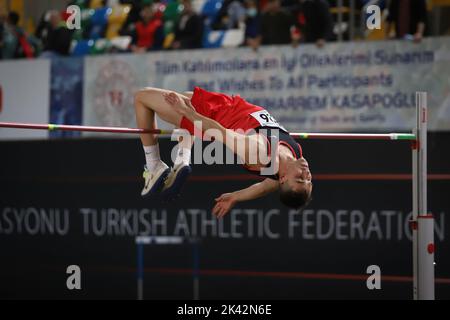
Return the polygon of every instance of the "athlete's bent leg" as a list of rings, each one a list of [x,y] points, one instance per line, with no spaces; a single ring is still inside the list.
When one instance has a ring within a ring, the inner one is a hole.
[[[161,161],[159,153],[158,138],[156,134],[141,134],[141,141],[143,145],[146,156],[146,168],[144,172],[145,184],[141,194],[144,195],[152,194],[160,191],[164,184],[165,179],[169,174],[170,185],[164,186],[165,191],[170,190],[172,186],[180,186],[175,193],[178,194],[182,185],[191,171],[189,165],[191,141],[186,141],[186,139],[179,144],[179,150],[173,171],[170,171],[166,164]],[[180,126],[182,118],[164,99],[164,94],[168,94],[172,91],[155,88],[145,88],[135,93],[135,108],[137,124],[139,128],[148,129],[156,129],[157,127],[155,114],[157,114],[161,119],[178,127]],[[181,172],[185,174],[180,175]]]

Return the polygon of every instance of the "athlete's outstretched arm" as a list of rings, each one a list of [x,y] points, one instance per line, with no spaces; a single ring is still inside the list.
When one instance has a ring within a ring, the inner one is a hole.
[[[226,193],[215,199],[216,200],[216,204],[213,209],[213,214],[218,218],[222,217],[229,212],[232,207],[238,202],[253,200],[264,196],[275,191],[279,189],[279,182],[268,178],[260,182],[252,185],[244,189],[240,190],[230,193]]]

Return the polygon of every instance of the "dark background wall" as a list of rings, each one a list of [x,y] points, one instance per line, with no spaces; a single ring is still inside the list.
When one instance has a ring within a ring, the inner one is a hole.
[[[412,262],[408,223],[411,206],[411,152],[407,142],[360,142],[304,141],[302,145],[315,177],[314,200],[306,210],[298,215],[281,206],[275,195],[251,202],[238,204],[234,212],[218,222],[211,214],[215,196],[255,183],[257,178],[248,175],[236,165],[194,165],[194,171],[180,199],[167,205],[156,199],[144,199],[140,197],[143,156],[139,139],[77,139],[0,143],[0,298],[88,298],[136,298],[136,246],[134,240],[136,234],[171,235],[176,234],[200,238],[200,299],[316,299],[410,299],[412,295]],[[450,299],[449,219],[450,155],[448,149],[449,133],[429,134],[429,211],[436,215],[436,298]],[[169,246],[145,246],[145,299],[192,299],[192,244]],[[82,273],[82,291],[69,291],[66,287],[66,267],[74,264],[80,266]],[[366,270],[369,265],[381,266],[382,290],[368,290],[366,286]],[[160,140],[163,157],[168,160],[173,142]]]

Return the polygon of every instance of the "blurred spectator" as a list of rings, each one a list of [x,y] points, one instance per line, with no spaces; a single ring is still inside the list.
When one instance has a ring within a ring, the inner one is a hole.
[[[238,28],[244,25],[246,16],[246,10],[243,4],[243,0],[225,0],[221,8],[218,13],[214,23],[213,22],[212,28],[215,29],[225,30]]]
[[[404,38],[411,38],[416,42],[420,42],[424,35],[427,11],[426,10],[426,0],[397,0],[395,1],[391,1],[389,7],[389,15],[387,20],[388,22],[386,30],[386,35],[390,37],[393,22],[395,25],[395,38],[403,39]]]
[[[172,45],[172,49],[186,49],[199,48],[202,46],[203,26],[203,22],[201,18],[193,9],[192,5],[191,0],[182,0],[183,10],[180,18],[176,26],[175,33],[175,39]]]
[[[141,4],[142,0],[121,0],[122,5],[123,4],[127,4],[131,5],[131,9],[129,13],[128,14],[126,21],[123,25],[119,33],[122,35],[127,35],[129,34],[129,30],[133,28],[133,25],[139,21],[140,19],[140,13],[142,8]]]
[[[246,9],[241,1],[233,0],[230,4],[227,11],[228,20],[227,23],[227,29],[239,28],[244,25],[246,16]]]
[[[136,53],[142,53],[150,50],[159,49],[162,47],[163,37],[163,25],[162,20],[155,15],[155,8],[152,4],[147,4],[142,7],[140,14],[140,20],[131,26],[131,33],[133,37],[132,46],[132,51]]]
[[[265,10],[268,0],[261,0],[257,1],[258,3],[258,7],[261,13],[262,11],[262,14]]]
[[[245,45],[249,46],[255,50],[260,46],[262,38],[261,35],[261,17],[259,13],[257,1],[255,0],[246,0],[245,3],[246,10],[245,31]]]
[[[69,55],[70,48],[72,39],[73,31],[68,29],[66,25],[65,21],[62,20],[61,13],[55,10],[50,10],[44,17],[38,27],[35,34],[37,38],[41,39],[43,46],[43,51],[41,57],[49,57],[62,55],[64,56]]]
[[[333,23],[332,18],[327,0],[297,0],[297,6],[294,11],[296,19],[296,23],[300,33],[300,38],[302,42],[311,43],[316,43],[317,47],[322,47],[327,40],[331,40],[333,29]]]
[[[291,38],[291,31],[294,26],[294,22],[293,15],[289,12],[281,8],[280,0],[268,0],[262,16],[261,29],[262,40],[262,44],[287,44],[291,43],[295,39]]]
[[[2,58],[4,59],[23,58],[32,58],[34,55],[34,49],[29,42],[25,33],[23,29],[20,27],[18,25],[20,18],[19,14],[12,11],[7,15],[6,21],[3,25]]]
[[[3,21],[2,26],[3,24],[2,47],[2,59],[12,59],[16,58],[16,53],[18,45],[18,38],[16,33],[14,30],[15,26],[11,24],[10,19],[12,13],[14,19],[14,12],[7,15],[7,16],[3,17]]]

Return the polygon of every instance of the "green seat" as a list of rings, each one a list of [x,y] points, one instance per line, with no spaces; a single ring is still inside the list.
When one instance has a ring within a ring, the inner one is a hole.
[[[173,1],[168,3],[165,10],[163,14],[164,26],[164,34],[167,35],[174,32],[175,31],[175,27],[181,15],[182,9],[183,8],[181,4],[177,1]]]
[[[81,10],[81,27],[80,29],[75,31],[73,38],[76,40],[87,39],[90,37],[87,33],[90,28],[92,24],[92,17],[95,11],[96,10],[90,9],[85,9]]]
[[[178,21],[178,20],[180,17],[183,7],[178,1],[173,1],[168,3],[165,10],[164,11],[163,17],[164,21]]]
[[[108,52],[111,48],[112,47],[111,42],[107,39],[99,39],[95,41],[95,43],[90,52],[90,54],[95,55],[103,54]]]
[[[76,0],[75,2],[74,0],[74,5],[76,5],[82,9],[82,10],[87,8],[87,1],[85,0]]]

